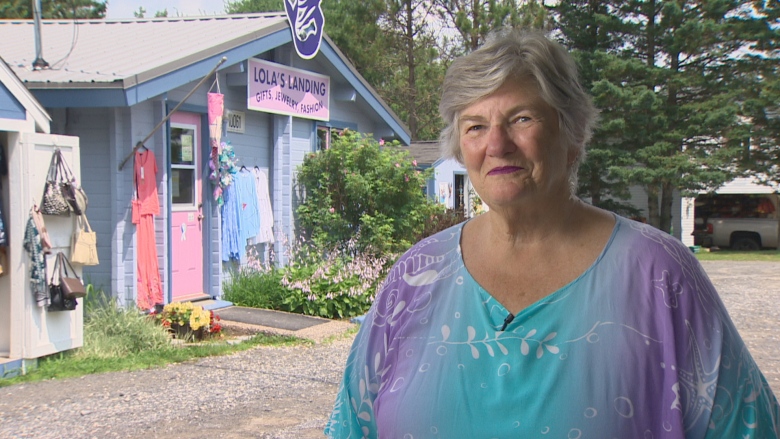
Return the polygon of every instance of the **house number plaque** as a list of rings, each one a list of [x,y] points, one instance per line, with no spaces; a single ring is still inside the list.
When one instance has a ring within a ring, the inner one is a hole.
[[[227,132],[242,133],[242,135],[245,131],[245,113],[243,112],[228,110],[227,113]]]

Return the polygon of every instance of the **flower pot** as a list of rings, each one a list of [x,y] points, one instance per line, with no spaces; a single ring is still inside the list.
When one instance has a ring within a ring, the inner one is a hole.
[[[174,338],[188,341],[191,340],[195,340],[199,341],[203,339],[204,328],[200,328],[194,331],[191,328],[189,324],[180,325],[176,323],[171,323],[170,330],[174,337]]]

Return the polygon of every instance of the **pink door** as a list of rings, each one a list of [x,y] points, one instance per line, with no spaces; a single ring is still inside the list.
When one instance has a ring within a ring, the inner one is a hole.
[[[202,197],[200,172],[201,150],[201,116],[193,113],[176,112],[171,118],[170,158],[171,162],[171,188],[170,192],[172,209],[171,216],[172,278],[171,283],[172,301],[180,301],[196,299],[204,296]]]

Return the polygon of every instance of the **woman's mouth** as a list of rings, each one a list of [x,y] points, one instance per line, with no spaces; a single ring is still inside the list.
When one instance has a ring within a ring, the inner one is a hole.
[[[488,175],[499,175],[513,173],[523,169],[522,167],[514,166],[505,166],[501,167],[498,167],[493,169],[488,172]]]

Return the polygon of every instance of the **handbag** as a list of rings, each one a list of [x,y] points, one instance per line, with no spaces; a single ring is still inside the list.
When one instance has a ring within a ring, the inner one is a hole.
[[[64,295],[62,291],[61,285],[49,284],[50,303],[47,307],[48,311],[66,311],[75,310],[78,303],[75,298],[69,298]]]
[[[90,266],[99,264],[96,239],[96,233],[91,228],[86,215],[81,215],[77,217],[77,227],[75,232],[72,237],[71,254],[71,261],[75,264],[85,265]]]
[[[85,296],[85,289],[81,281],[76,275],[72,267],[70,267],[76,277],[72,278],[65,276],[67,273],[64,265],[69,264],[64,254],[60,251],[56,257],[52,273],[51,279],[48,286],[50,298],[50,303],[47,309],[50,311],[64,311],[75,310],[78,303],[76,298]],[[55,274],[59,277],[59,281],[56,285],[54,281]]]
[[[77,215],[82,215],[86,212],[87,199],[86,194],[77,182],[60,151],[59,150],[54,153],[59,155],[59,165],[60,189],[64,198],[68,204],[70,209]]]
[[[69,205],[64,196],[60,187],[61,178],[60,173],[60,166],[59,166],[61,154],[57,149],[52,156],[49,168],[42,198],[40,212],[45,215],[69,215],[70,211]]]
[[[84,297],[86,294],[86,289],[81,280],[78,276],[70,263],[63,253],[59,252],[57,256],[58,260],[54,263],[57,269],[59,278],[59,284],[62,290],[64,297],[69,298],[75,298]],[[70,267],[70,273],[68,270]]]

